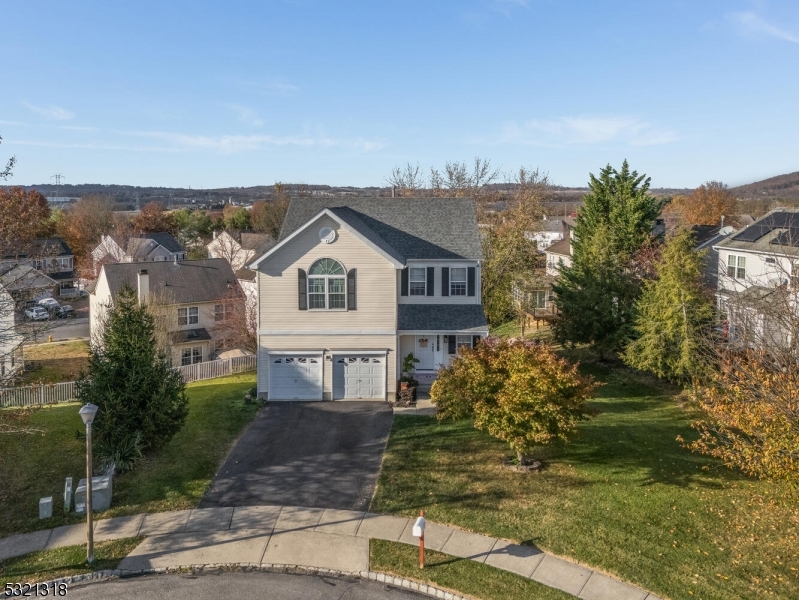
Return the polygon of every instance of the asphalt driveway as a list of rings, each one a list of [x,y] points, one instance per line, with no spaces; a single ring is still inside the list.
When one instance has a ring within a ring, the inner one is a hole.
[[[269,403],[244,432],[213,479],[209,490],[200,503],[200,507],[231,506],[282,505],[366,510],[373,494],[392,421],[392,408],[385,402],[289,402]]]

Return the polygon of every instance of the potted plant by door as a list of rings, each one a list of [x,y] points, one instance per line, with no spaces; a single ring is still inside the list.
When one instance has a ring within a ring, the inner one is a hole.
[[[415,369],[415,365],[421,361],[414,357],[413,353],[410,353],[403,358],[402,371],[402,375],[399,381],[400,387],[398,402],[405,404],[411,404],[416,402],[416,392],[418,385],[418,381],[412,376]]]

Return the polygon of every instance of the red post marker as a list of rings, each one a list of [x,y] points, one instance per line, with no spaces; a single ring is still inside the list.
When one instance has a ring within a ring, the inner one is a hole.
[[[419,547],[420,551],[419,560],[420,569],[424,569],[424,535],[425,523],[424,512],[422,509],[419,516],[413,526],[412,533],[414,536],[419,538]]]

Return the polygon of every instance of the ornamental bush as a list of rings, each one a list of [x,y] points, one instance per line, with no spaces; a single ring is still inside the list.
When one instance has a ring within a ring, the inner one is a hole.
[[[437,407],[438,420],[474,417],[474,426],[507,443],[516,452],[520,463],[524,464],[536,447],[567,440],[579,421],[588,417],[586,401],[591,396],[596,385],[592,378],[579,375],[576,365],[555,354],[549,345],[537,341],[487,338],[473,348],[462,348],[449,367],[442,367],[429,395]]]

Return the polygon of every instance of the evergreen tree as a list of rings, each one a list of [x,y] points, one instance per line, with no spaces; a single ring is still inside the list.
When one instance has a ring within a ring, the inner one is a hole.
[[[608,164],[597,177],[591,174],[589,183],[590,191],[584,198],[574,231],[572,265],[561,268],[559,280],[553,287],[561,317],[552,327],[556,341],[569,344],[588,343],[602,355],[621,350],[630,333],[634,303],[639,293],[639,283],[632,267],[635,256],[650,240],[654,223],[664,203],[648,194],[650,179],[630,169],[626,159],[619,172]]]
[[[688,231],[682,231],[665,245],[661,259],[656,265],[657,279],[645,283],[642,295],[636,304],[636,314],[633,327],[637,339],[629,344],[624,354],[624,362],[638,369],[650,371],[658,376],[677,382],[686,383],[693,377],[702,375],[703,358],[701,354],[702,341],[713,318],[713,306],[702,284],[702,257],[694,249],[693,235]]]
[[[91,351],[88,370],[78,381],[77,399],[83,403],[90,402],[100,407],[94,425],[94,433],[100,456],[115,459],[119,467],[125,468],[124,463],[132,463],[145,450],[158,448],[170,440],[183,427],[188,411],[188,403],[185,393],[185,384],[180,374],[171,367],[165,355],[157,348],[154,317],[145,306],[138,303],[137,295],[129,286],[125,286],[118,295],[113,306],[109,307],[105,318],[101,344],[95,345]]]
[[[601,224],[582,246],[579,254],[575,254],[573,265],[569,268],[562,268],[558,282],[554,286],[561,318],[553,323],[553,334],[559,342],[573,345],[579,343],[591,344],[595,351],[604,356],[620,350],[629,336],[632,319],[632,311],[638,291],[637,285],[627,271],[628,263],[613,247],[613,237],[607,225]]]

